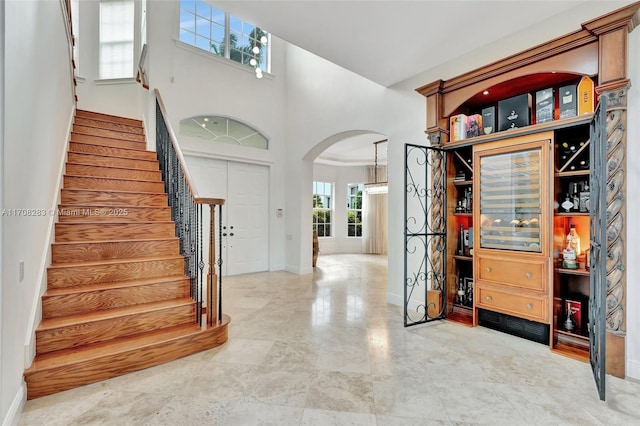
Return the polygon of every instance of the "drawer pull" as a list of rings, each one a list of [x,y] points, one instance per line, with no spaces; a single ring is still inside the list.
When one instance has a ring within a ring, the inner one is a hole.
[[[531,310],[533,306],[531,305],[533,304],[528,303],[527,305],[526,303],[526,308],[529,310]]]
[[[525,275],[527,279],[531,279],[533,275],[532,274],[531,272],[527,272]]]
[[[491,272],[491,268],[490,267],[486,267],[486,272]]]
[[[485,299],[488,301],[491,301],[492,299],[492,297],[488,295],[488,297],[487,295]]]

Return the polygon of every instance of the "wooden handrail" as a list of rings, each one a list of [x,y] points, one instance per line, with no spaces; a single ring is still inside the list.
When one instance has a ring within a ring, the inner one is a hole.
[[[141,83],[143,87],[148,90],[149,86],[144,69],[146,59],[147,49],[147,45],[146,42],[143,46],[140,56],[137,71],[136,81]]]
[[[221,205],[225,203],[225,199],[204,197],[199,196],[194,182],[190,175],[186,162],[172,127],[165,107],[158,89],[157,88],[153,90],[155,92],[159,107],[161,111],[165,121],[171,142],[178,158],[190,191],[192,198],[196,204]]]

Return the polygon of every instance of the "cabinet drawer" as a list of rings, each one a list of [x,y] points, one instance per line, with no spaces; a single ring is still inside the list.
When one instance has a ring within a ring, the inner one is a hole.
[[[538,297],[511,293],[505,292],[491,288],[478,287],[476,305],[479,307],[541,322],[548,322],[547,308],[548,302],[545,297]]]
[[[479,257],[478,280],[504,284],[530,290],[542,291],[546,292],[547,288],[547,281],[545,263],[537,262],[529,262]]]

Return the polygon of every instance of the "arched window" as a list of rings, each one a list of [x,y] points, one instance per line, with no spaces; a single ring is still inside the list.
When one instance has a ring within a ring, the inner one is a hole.
[[[186,136],[196,137],[222,143],[227,143],[229,144],[268,150],[268,141],[267,137],[255,129],[248,125],[230,118],[219,116],[196,116],[180,120],[180,134]]]

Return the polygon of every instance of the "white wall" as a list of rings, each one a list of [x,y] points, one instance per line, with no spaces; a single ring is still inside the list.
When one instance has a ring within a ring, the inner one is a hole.
[[[640,223],[637,219],[636,207],[640,205],[640,189],[637,184],[640,180],[640,124],[637,119],[640,113],[640,29],[636,28],[630,35],[629,44],[629,73],[632,85],[628,95],[628,104],[627,123],[628,127],[627,142],[627,173],[626,177],[627,199],[627,209],[626,224],[627,234],[626,241],[627,259],[626,263],[627,271],[627,299],[626,303],[627,323],[627,343],[626,354],[627,358],[626,371],[628,377],[640,379],[640,308],[640,284],[638,280],[640,276],[640,247],[636,242],[640,233]]]
[[[219,58],[177,42],[179,2],[175,1],[147,2],[148,54],[150,94],[158,87],[168,112],[174,130],[179,133],[179,121],[184,118],[206,114],[227,116],[251,125],[269,138],[269,151],[213,142],[177,135],[183,151],[215,158],[249,162],[270,166],[270,210],[269,214],[270,240],[270,270],[284,269],[284,228],[285,218],[276,216],[276,209],[285,207],[285,164],[284,110],[286,73],[283,42],[272,36],[272,75],[259,80],[251,70],[223,58]]]
[[[367,181],[365,166],[333,166],[322,164],[314,164],[313,169],[313,181],[330,182],[334,184],[334,191],[332,223],[332,237],[319,237],[319,244],[320,254],[349,253],[362,253],[362,237],[347,237],[348,228],[347,223],[347,184],[364,183]]]
[[[292,45],[287,45],[287,137],[288,143],[287,160],[289,164],[286,190],[288,217],[286,229],[286,244],[287,269],[295,272],[306,273],[311,271],[311,233],[307,231],[312,228],[310,211],[312,206],[312,161],[322,151],[348,132],[355,131],[385,135],[388,139],[389,170],[402,171],[403,157],[394,154],[403,150],[403,143],[424,139],[424,99],[410,89],[395,90],[385,88]],[[402,179],[389,175],[389,183],[397,191],[402,191]],[[390,233],[402,232],[402,226],[396,222],[394,228],[390,222]],[[390,194],[389,211],[401,209],[401,204],[392,205],[392,195]],[[289,196],[300,193],[300,197]]]
[[[4,117],[5,81],[4,75],[5,65],[5,50],[4,46],[5,34],[5,3],[0,1],[0,39],[2,42],[2,48],[0,48],[0,99],[3,100],[0,104],[0,129],[5,129]],[[2,424],[4,424],[8,417],[14,417],[13,413],[8,415],[9,409],[2,408],[6,404],[1,402],[4,401],[4,373],[0,367],[0,420],[3,419]],[[5,137],[4,130],[0,130],[0,188],[4,189],[4,153]],[[2,265],[4,240],[3,238],[4,220],[4,215],[0,214],[0,264],[4,271],[4,265]],[[4,285],[3,275],[0,272],[0,321],[3,317],[3,307],[4,301],[2,289]],[[0,362],[4,364],[3,357],[4,333],[0,325]],[[0,213],[4,208],[4,198],[0,193]]]
[[[8,212],[3,219],[2,246],[1,368],[0,401],[3,422],[11,422],[25,397],[22,376],[29,360],[25,360],[25,344],[31,341],[34,323],[38,314],[32,310],[45,286],[45,267],[50,263],[49,248],[54,217],[49,212],[56,207],[70,124],[74,109],[69,49],[61,1],[29,1],[8,0],[4,4],[4,30],[10,37],[4,37],[5,61],[4,67],[5,91],[3,100],[4,118],[3,196],[3,209],[26,209],[17,215]],[[24,261],[24,279],[19,278],[19,263]],[[36,216],[24,216],[29,211]]]
[[[79,42],[78,74],[78,109],[93,111],[138,119],[142,118],[141,113],[145,106],[139,95],[139,85],[135,80],[135,73],[130,79],[100,80],[98,67],[99,59],[99,0],[81,0],[79,4],[79,15],[80,27],[77,35]],[[135,8],[136,17],[135,22],[135,34],[139,34],[141,7],[140,1],[135,1]],[[137,67],[141,47],[136,40],[134,60],[134,66]]]

